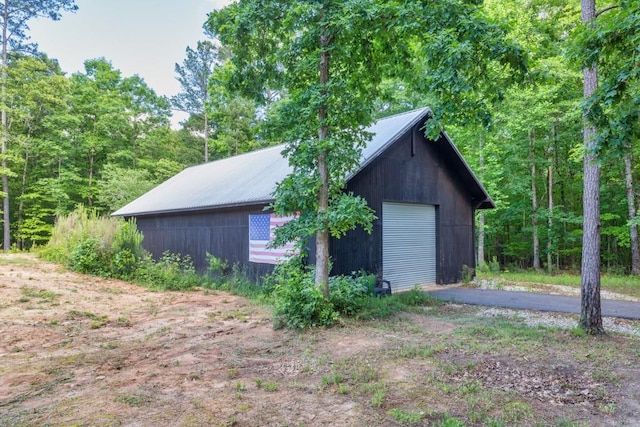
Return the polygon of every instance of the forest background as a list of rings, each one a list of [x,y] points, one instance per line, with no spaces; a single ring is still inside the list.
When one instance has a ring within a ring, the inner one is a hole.
[[[188,166],[280,143],[277,136],[265,124],[288,94],[276,88],[266,92],[261,104],[229,89],[234,51],[211,38],[187,48],[184,63],[175,68],[184,92],[172,99],[157,95],[139,76],[126,77],[105,58],[87,59],[84,72],[68,76],[45,52],[8,49],[5,70],[6,147],[2,156],[8,191],[10,238],[2,243],[23,250],[48,242],[56,216],[68,214],[81,204],[107,215]],[[508,39],[518,44],[526,55],[528,73],[519,79],[505,79],[499,66],[482,70],[490,79],[511,84],[488,85],[484,93],[470,91],[458,99],[457,109],[442,109],[440,99],[419,79],[390,78],[383,81],[371,107],[377,118],[429,105],[496,202],[497,209],[478,213],[479,264],[493,262],[509,269],[545,268],[551,271],[580,269],[582,243],[583,123],[582,61],[576,59],[576,46],[588,46],[589,39],[581,33],[579,1],[531,0],[489,0],[480,5],[476,13],[505,29]],[[601,168],[601,258],[604,271],[615,273],[639,272],[640,267],[632,263],[632,247],[637,246],[636,211],[639,151],[638,100],[640,96],[639,71],[638,2],[631,1],[600,15],[598,25],[605,44],[592,43],[600,56],[601,89],[597,95],[599,134],[598,155]],[[172,107],[188,112],[190,117],[175,131],[170,125]],[[475,62],[464,46],[449,45],[449,52]],[[415,57],[416,76],[427,72],[426,65]],[[479,120],[471,113],[490,112]]]

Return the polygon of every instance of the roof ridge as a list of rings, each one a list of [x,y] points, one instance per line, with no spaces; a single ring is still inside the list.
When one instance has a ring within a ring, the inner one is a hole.
[[[190,166],[186,167],[184,170],[188,169],[201,167],[211,165],[219,162],[254,154],[274,149],[279,147],[283,147],[285,144],[281,142],[280,144],[268,146],[237,154],[230,156],[217,159],[211,161]]]
[[[189,166],[184,169],[196,168],[214,164],[223,161],[244,156],[256,154],[264,151],[273,149],[277,147],[285,147],[287,143],[281,143],[277,144],[264,147],[260,148],[243,153],[241,153],[231,156],[225,157],[208,162]],[[403,112],[380,118],[379,118],[365,128],[370,128],[380,121],[390,119],[424,110],[429,110],[428,105],[423,107],[417,108]]]
[[[427,105],[423,107],[416,108],[402,112],[401,112],[390,115],[389,116],[381,117],[374,121],[373,124],[382,120],[393,118],[404,115],[414,113],[419,111],[428,110],[430,111],[430,109]]]

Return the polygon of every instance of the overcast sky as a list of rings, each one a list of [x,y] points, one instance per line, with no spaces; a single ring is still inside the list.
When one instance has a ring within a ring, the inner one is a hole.
[[[202,27],[209,12],[230,2],[230,0],[75,0],[79,8],[75,13],[65,13],[59,21],[41,19],[29,21],[31,41],[39,44],[40,51],[47,53],[49,57],[58,59],[61,67],[68,75],[78,71],[84,71],[83,63],[87,59],[104,57],[112,63],[115,68],[120,69],[125,77],[137,74],[160,95],[173,96],[181,90],[175,77],[174,64],[184,62],[186,46],[195,47],[197,41],[205,39]]]

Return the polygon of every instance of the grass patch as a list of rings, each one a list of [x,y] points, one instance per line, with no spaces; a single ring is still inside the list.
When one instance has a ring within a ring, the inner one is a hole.
[[[224,320],[237,320],[241,322],[246,323],[251,314],[248,310],[240,309],[239,310],[235,310],[229,311],[223,313],[222,318]]]
[[[416,358],[428,358],[432,356],[435,352],[434,348],[429,344],[425,344],[419,345],[415,343],[406,343],[401,346],[397,351],[397,355],[403,358],[413,359]]]
[[[91,312],[81,311],[76,310],[72,310],[68,312],[70,320],[73,320],[85,318],[90,320],[90,329],[98,329],[106,325],[109,321],[107,315],[98,315]]]
[[[399,293],[384,298],[370,297],[362,298],[357,311],[351,316],[357,320],[376,320],[389,318],[400,312],[407,311],[413,311],[418,307],[443,305],[442,302],[417,289]]]
[[[36,289],[28,287],[22,287],[21,290],[24,297],[29,298],[37,298],[41,300],[52,302],[58,295],[51,291],[40,289]]]
[[[279,384],[275,382],[264,382],[262,385],[262,389],[263,389],[268,392],[275,392],[279,390]]]
[[[145,394],[121,394],[116,397],[116,402],[124,403],[132,407],[138,407],[142,406],[151,402],[151,398]]]
[[[414,411],[404,410],[395,408],[388,411],[389,415],[402,424],[407,424],[411,425],[419,423],[423,419],[426,414],[422,411]]]
[[[575,288],[580,288],[581,284],[581,275],[564,273],[551,275],[537,272],[512,272],[490,273],[485,272],[478,274],[478,278],[487,279],[497,279],[507,283],[511,282],[525,286],[528,284],[542,284],[568,286]],[[640,298],[640,277],[628,275],[619,275],[603,274],[601,277],[601,289],[629,296]]]
[[[29,257],[15,256],[3,254],[0,254],[0,265],[9,265],[26,266],[30,266],[38,263],[40,261]]]
[[[386,387],[384,383],[377,383],[373,388],[372,395],[370,401],[371,405],[375,407],[381,407],[385,401],[386,395]]]

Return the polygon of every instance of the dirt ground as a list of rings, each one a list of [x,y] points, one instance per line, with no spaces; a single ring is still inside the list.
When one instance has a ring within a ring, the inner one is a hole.
[[[640,346],[638,336],[611,334],[604,338],[579,337],[567,331],[516,328],[507,336],[477,316],[480,308],[451,305],[430,307],[377,322],[346,321],[338,327],[301,332],[273,329],[269,310],[243,298],[216,291],[154,293],[128,283],[72,273],[29,255],[0,255],[0,426],[288,426],[499,425],[581,425],[640,426]],[[455,417],[465,424],[445,424]]]

